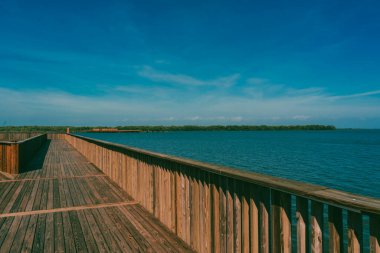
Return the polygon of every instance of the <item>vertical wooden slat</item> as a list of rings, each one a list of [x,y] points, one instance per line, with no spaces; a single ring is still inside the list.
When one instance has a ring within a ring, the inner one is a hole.
[[[377,215],[373,214],[371,215],[370,216],[370,252],[373,253],[380,253],[380,215]]]
[[[259,251],[259,204],[258,206],[259,192],[258,187],[257,187],[253,185],[249,185],[249,218],[250,248],[250,252],[253,253],[258,253]]]
[[[260,196],[260,213],[259,211],[260,219],[260,228],[259,232],[260,236],[260,252],[265,253],[269,253],[270,249],[270,240],[269,233],[270,225],[269,221],[270,203],[270,190],[267,188],[262,187],[258,188],[261,193]]]
[[[190,208],[191,216],[190,214],[191,220],[191,227],[190,231],[191,235],[191,247],[197,251],[199,251],[200,247],[200,243],[199,236],[200,238],[199,229],[199,185],[197,171],[195,170],[191,170],[191,176],[192,174],[191,183],[190,199],[191,201]]]
[[[176,192],[176,233],[179,237],[183,239],[183,235],[182,226],[183,228],[182,219],[182,209],[181,209],[183,201],[182,189],[182,185],[180,172],[180,168],[178,166],[177,169],[175,172]]]
[[[233,180],[234,192],[234,222],[233,220],[234,226],[234,252],[241,252],[242,224],[241,202],[242,198],[241,183],[237,182],[237,180]]]
[[[286,253],[291,252],[291,223],[290,218],[291,198],[289,194],[284,193],[272,190],[271,194],[272,198],[271,215],[272,221],[271,219],[272,225],[272,248],[273,252],[282,252]]]
[[[234,252],[234,199],[233,201],[234,187],[233,180],[229,178],[227,178],[227,193],[226,191],[227,197],[226,195],[227,203],[226,202],[227,209],[226,216],[227,220],[226,225],[227,245],[227,252]]]
[[[198,173],[199,177],[198,180],[199,184],[199,235],[200,233],[199,240],[199,246],[200,244],[199,252],[204,253],[205,251],[205,213],[204,206],[205,202],[204,195],[204,184],[205,184],[203,175],[204,173],[203,171],[199,171]]]
[[[220,176],[213,174],[211,175],[212,189],[212,223],[211,227],[213,231],[212,236],[212,251],[215,252],[219,252],[221,251],[220,246],[220,217],[219,213],[220,209],[220,198],[219,194],[220,182]]]
[[[212,213],[211,204],[211,188],[210,173],[208,172],[204,172],[204,203],[205,223],[204,239],[205,238],[204,244],[205,252],[211,252],[212,249],[211,244],[212,240],[211,227],[211,211]]]
[[[328,212],[329,236],[329,252],[334,253],[344,252],[343,251],[343,236],[342,209],[336,207],[330,206],[329,205]]]
[[[348,252],[351,253],[356,253],[363,252],[363,234],[362,215],[359,213],[348,211],[348,230],[347,234],[348,244]]]
[[[300,253],[305,253],[309,252],[309,229],[308,208],[308,200],[304,198],[300,197],[297,197],[296,200],[297,201],[296,206],[297,231],[297,252]]]
[[[242,252],[247,253],[250,251],[250,217],[249,212],[250,208],[249,204],[250,196],[249,188],[249,184],[245,183],[243,183],[241,187],[241,224],[242,228],[241,233],[241,246]]]
[[[226,235],[227,229],[227,178],[220,176],[219,177],[220,182],[219,193],[219,198],[220,210],[219,215],[220,223],[219,221],[220,235],[220,252],[227,252],[227,233]]]
[[[190,169],[188,168],[186,168],[185,173],[186,177],[185,175],[185,198],[186,204],[185,202],[186,208],[186,213],[185,211],[186,219],[186,241],[189,245],[190,244],[191,236],[191,206],[190,202],[191,196],[190,198],[191,192],[191,182]]]
[[[314,253],[322,253],[323,251],[323,204],[318,202],[312,201],[311,204],[311,236],[311,252]]]
[[[170,187],[171,197],[170,195],[171,201],[170,205],[171,213],[171,228],[172,232],[176,232],[176,228],[177,224],[176,223],[177,219],[176,214],[177,214],[176,209],[176,186],[176,170],[172,167],[174,167],[171,163],[169,172],[170,174]]]

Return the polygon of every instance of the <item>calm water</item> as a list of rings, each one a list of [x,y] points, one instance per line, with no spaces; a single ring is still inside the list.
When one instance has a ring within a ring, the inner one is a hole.
[[[168,154],[242,169],[305,182],[313,183],[351,192],[380,198],[380,130],[338,130],[336,131],[274,131],[262,132],[258,131],[244,132],[168,132],[146,133],[87,133],[81,134],[89,137]]]

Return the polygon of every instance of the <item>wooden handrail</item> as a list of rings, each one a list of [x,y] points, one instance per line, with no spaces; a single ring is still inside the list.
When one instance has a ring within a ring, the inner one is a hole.
[[[143,154],[154,158],[158,158],[199,169],[210,172],[214,174],[221,175],[266,187],[276,190],[282,191],[293,195],[303,197],[328,204],[358,212],[373,213],[380,214],[380,199],[355,194],[333,189],[326,187],[313,184],[296,181],[253,172],[245,171],[233,168],[202,162],[184,158],[177,157],[118,144],[77,135],[71,133],[70,135],[113,150],[121,152],[126,151],[138,154]]]

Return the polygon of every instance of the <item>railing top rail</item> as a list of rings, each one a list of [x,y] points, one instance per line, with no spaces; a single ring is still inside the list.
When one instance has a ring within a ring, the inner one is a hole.
[[[21,140],[9,141],[4,141],[0,140],[0,144],[21,144],[35,138],[37,138],[41,136],[46,135],[46,133],[41,133],[43,134],[40,134],[30,137],[26,139]]]
[[[350,193],[318,185],[301,182],[252,172],[245,171],[223,166],[172,156],[114,143],[77,135],[73,134],[68,134],[71,136],[118,151],[126,151],[145,155],[149,157],[161,159],[202,170],[251,183],[276,190],[285,192],[294,195],[325,203],[353,211],[364,213],[373,213],[380,214],[380,199]]]

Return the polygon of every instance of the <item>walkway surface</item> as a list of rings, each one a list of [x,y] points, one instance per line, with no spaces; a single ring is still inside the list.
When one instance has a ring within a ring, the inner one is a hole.
[[[8,175],[0,175],[0,252],[135,252],[187,252],[191,251],[185,244],[138,204],[124,191],[113,182],[64,140],[49,140],[28,166],[28,172],[20,174],[13,178]]]

